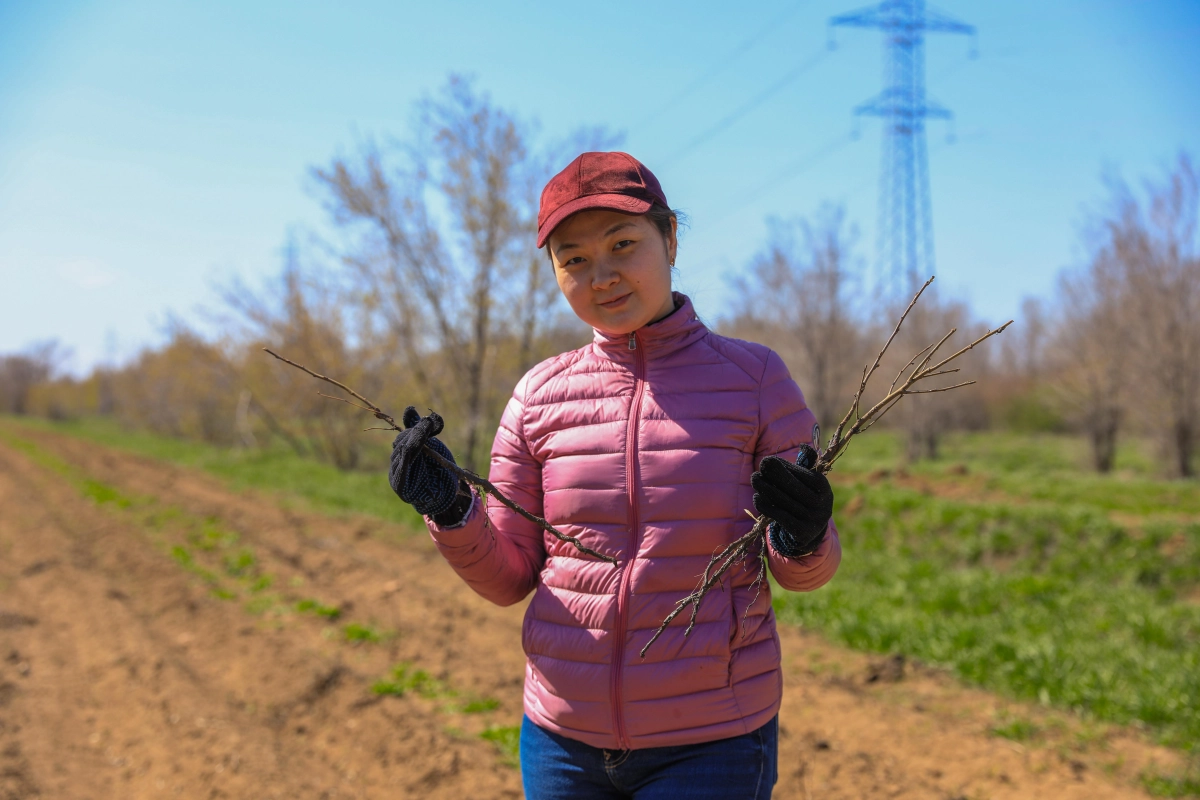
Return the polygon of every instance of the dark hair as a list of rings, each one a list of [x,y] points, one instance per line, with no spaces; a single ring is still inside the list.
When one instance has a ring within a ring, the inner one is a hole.
[[[676,220],[677,225],[684,222],[679,212],[668,208],[662,204],[654,203],[649,211],[643,215],[653,223],[662,235],[665,241],[671,234],[671,219]]]

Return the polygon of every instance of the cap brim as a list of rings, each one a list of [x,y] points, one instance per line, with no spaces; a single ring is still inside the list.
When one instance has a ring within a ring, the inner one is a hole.
[[[569,216],[584,210],[605,209],[634,214],[644,214],[652,208],[654,202],[624,194],[598,194],[577,198],[556,209],[538,230],[537,248],[543,247],[554,229]]]

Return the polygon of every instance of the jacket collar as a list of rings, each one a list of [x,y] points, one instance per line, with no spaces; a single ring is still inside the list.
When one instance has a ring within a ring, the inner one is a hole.
[[[594,329],[593,345],[597,352],[611,359],[621,361],[632,359],[636,351],[630,349],[630,339],[634,337],[638,349],[642,349],[647,357],[661,357],[680,349],[705,335],[708,330],[695,313],[692,302],[687,295],[675,290],[672,294],[676,307],[675,311],[659,321],[644,326],[629,334],[610,334]]]

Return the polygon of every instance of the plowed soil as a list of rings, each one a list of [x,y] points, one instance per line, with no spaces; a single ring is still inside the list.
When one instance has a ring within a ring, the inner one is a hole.
[[[138,798],[514,798],[522,795],[513,759],[480,733],[510,729],[521,721],[521,606],[497,609],[464,588],[423,535],[364,517],[335,519],[298,509],[276,497],[232,490],[206,475],[64,437],[10,426],[0,429],[0,800]],[[832,646],[811,633],[784,628],[785,680],[778,798],[1143,798],[1135,777],[1151,763],[1168,768],[1178,760],[1132,731],[1086,725],[1073,718],[1004,701],[901,659],[875,659]],[[1037,720],[1045,733],[1020,744],[989,732],[1005,714]],[[383,679],[394,680],[392,694],[372,690]]]

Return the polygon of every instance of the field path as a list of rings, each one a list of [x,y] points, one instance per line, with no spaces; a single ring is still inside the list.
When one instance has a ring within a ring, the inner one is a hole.
[[[486,603],[460,584],[426,538],[371,518],[331,519],[259,493],[235,492],[203,474],[62,436],[8,426],[0,428],[0,800],[143,798],[519,798],[520,776],[501,749],[478,734],[515,726],[520,720],[522,606],[504,609]],[[1060,716],[1053,736],[1027,747],[987,733],[1000,709],[1042,713],[969,689],[934,671],[850,652],[791,628],[781,631],[786,668],[778,798],[1144,798],[1134,779],[1144,766],[1175,764],[1174,753],[1148,745],[1132,732],[1084,727]],[[401,696],[375,694],[371,687],[399,664],[408,664],[409,690]],[[295,609],[303,600],[340,610],[337,621]],[[348,642],[344,626],[353,623],[381,640]]]

